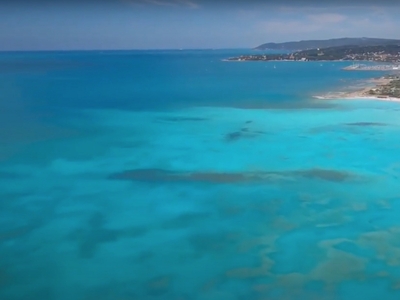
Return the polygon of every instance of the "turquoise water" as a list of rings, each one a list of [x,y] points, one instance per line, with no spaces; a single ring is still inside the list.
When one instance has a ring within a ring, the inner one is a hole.
[[[398,178],[400,170],[400,104],[380,101],[316,100],[313,95],[351,86],[380,73],[341,71],[345,63],[301,63],[225,62],[221,59],[240,53],[233,50],[203,51],[60,52],[24,53],[4,53],[0,55],[0,274],[0,299],[8,299],[280,299],[367,300],[400,298],[400,191]]]

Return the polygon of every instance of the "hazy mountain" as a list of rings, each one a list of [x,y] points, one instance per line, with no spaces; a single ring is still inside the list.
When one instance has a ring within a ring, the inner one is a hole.
[[[387,45],[400,44],[400,40],[392,39],[370,38],[342,38],[322,40],[311,40],[295,41],[280,43],[266,43],[259,46],[253,49],[260,50],[268,50],[266,49],[275,50],[305,50],[309,49],[322,48],[352,45],[361,46]]]

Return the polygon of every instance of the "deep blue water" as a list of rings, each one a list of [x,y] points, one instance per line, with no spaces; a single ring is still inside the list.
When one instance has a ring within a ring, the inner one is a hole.
[[[40,52],[0,53],[0,299],[11,299],[274,299],[363,300],[398,299],[400,286],[399,190],[400,152],[400,103],[368,100],[320,100],[311,96],[363,84],[363,80],[380,75],[374,72],[348,72],[341,70],[347,62],[227,62],[222,59],[250,50],[186,50],[178,51]]]

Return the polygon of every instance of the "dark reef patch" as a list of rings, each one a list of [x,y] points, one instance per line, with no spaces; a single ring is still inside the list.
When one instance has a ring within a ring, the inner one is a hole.
[[[224,251],[227,249],[232,248],[236,245],[239,234],[226,232],[227,233],[209,234],[195,234],[189,237],[188,241],[195,250],[195,251],[199,253],[212,252],[217,252]]]
[[[96,212],[89,219],[85,226],[74,231],[68,237],[78,243],[79,256],[86,259],[94,257],[96,251],[99,245],[103,243],[115,241],[121,236],[121,232],[117,230],[112,230],[104,228],[105,222],[105,218],[103,214]]]
[[[160,296],[164,295],[169,292],[171,288],[172,278],[172,276],[168,275],[166,276],[162,276],[156,277],[147,281],[144,286],[146,291],[147,295],[152,296]]]
[[[244,135],[243,133],[239,131],[240,132],[235,132],[229,133],[225,135],[225,141],[230,142],[235,141],[243,137]]]
[[[210,217],[210,213],[205,213],[189,212],[191,213],[186,213],[182,214],[177,217],[163,223],[162,228],[186,228],[190,226],[195,222],[201,221]]]
[[[196,117],[160,117],[155,120],[159,121],[176,122],[194,122],[205,121],[209,120],[208,118]]]
[[[260,180],[257,175],[242,173],[229,173],[207,172],[176,172],[167,170],[159,169],[133,169],[135,170],[130,170],[119,173],[112,174],[109,178],[112,179],[117,179],[138,181],[151,182],[194,182],[217,183],[231,183],[248,182],[256,180]]]
[[[159,169],[138,169],[128,170],[116,173],[110,175],[108,179],[127,180],[143,182],[164,183],[184,182],[193,183],[229,184],[230,183],[262,183],[275,182],[278,180],[284,180],[289,178],[304,177],[302,178],[316,179],[334,182],[341,182],[354,179],[356,176],[350,172],[326,169],[314,168],[301,170],[276,172],[214,172],[182,172]]]
[[[291,110],[312,109],[318,109],[316,110],[325,109],[336,109],[339,105],[332,103],[317,101],[289,101],[273,103],[269,102],[255,101],[247,101],[245,102],[239,102],[233,103],[229,106],[215,105],[218,107],[232,107],[242,109],[254,109],[258,110],[262,109],[281,110]]]
[[[120,179],[124,180],[143,181],[155,182],[160,181],[179,181],[177,175],[179,173],[175,172],[161,169],[154,169],[151,168],[147,169],[136,169],[124,171],[119,173],[115,173],[109,176],[109,179]]]
[[[374,122],[355,122],[353,123],[346,123],[346,125],[351,126],[366,126],[364,127],[373,126],[386,126],[388,125],[384,123]]]
[[[303,177],[313,179],[319,179],[327,181],[340,182],[346,181],[353,178],[354,177],[351,173],[342,171],[324,169],[314,168],[315,169],[310,169],[298,171],[295,171],[294,173]]]
[[[6,172],[0,171],[0,179],[15,179],[22,178],[23,176],[16,173],[8,172]]]
[[[36,226],[24,226],[17,228],[0,232],[0,241],[13,239],[20,238],[29,234],[34,230],[36,229]]]
[[[253,138],[257,137],[262,134],[265,134],[265,132],[259,131],[250,131],[249,128],[245,127],[244,127],[237,131],[226,134],[224,140],[227,142],[232,142],[236,141],[240,139],[247,138]]]
[[[0,266],[0,287],[6,286],[12,282],[12,280],[11,276],[5,268],[1,268]]]
[[[112,281],[98,285],[93,286],[87,289],[86,289],[84,298],[82,299],[89,300],[113,300],[142,299],[138,295],[136,290],[136,286],[135,282],[128,281],[124,281],[112,280]]]
[[[136,256],[137,263],[138,262],[142,262],[151,260],[155,256],[154,252],[153,252],[149,250],[145,250],[141,252]]]

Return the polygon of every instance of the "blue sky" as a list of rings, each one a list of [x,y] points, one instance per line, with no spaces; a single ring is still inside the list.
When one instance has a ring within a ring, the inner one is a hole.
[[[207,0],[116,0],[89,2],[73,0],[66,2],[44,0],[39,2],[31,1],[14,0],[13,4],[0,4],[0,50],[25,50],[116,49],[222,48],[250,48],[266,42],[276,42],[306,39],[319,39],[341,37],[369,37],[400,38],[400,20],[399,15],[400,5],[394,5],[392,1],[381,0],[377,5],[374,1],[354,2],[339,0],[322,4],[312,4],[316,1],[282,1],[278,2],[246,1],[235,0],[222,2]]]

